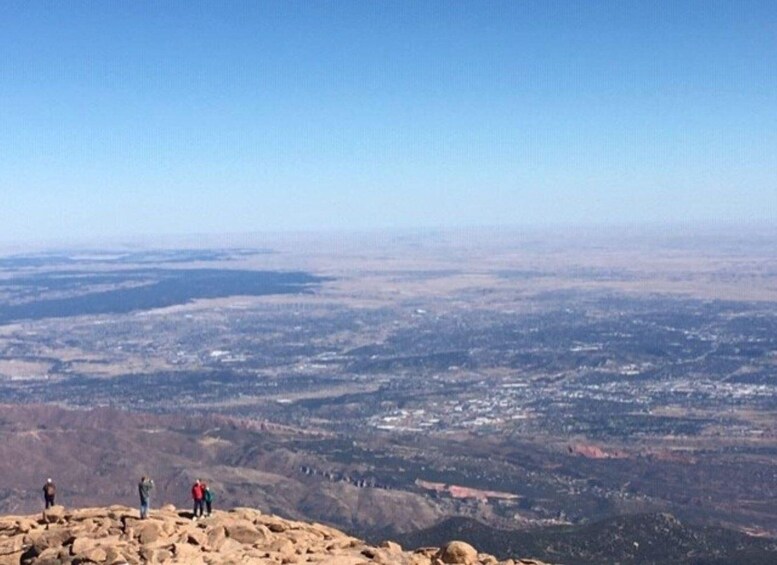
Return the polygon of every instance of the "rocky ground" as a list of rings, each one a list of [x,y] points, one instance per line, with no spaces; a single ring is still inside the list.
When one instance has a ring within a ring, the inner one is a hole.
[[[215,512],[212,516],[193,521],[190,513],[179,511],[170,504],[153,512],[147,520],[139,520],[137,511],[123,506],[69,510],[57,505],[36,516],[0,516],[0,565],[49,565],[90,563],[123,564],[162,563],[209,564],[217,565],[238,563],[275,564],[315,563],[333,565],[383,564],[410,565],[460,564],[465,565],[544,565],[538,561],[526,559],[500,561],[491,555],[480,553],[464,542],[453,541],[440,548],[421,548],[405,552],[398,544],[389,541],[373,546],[325,525],[292,521],[247,508]]]

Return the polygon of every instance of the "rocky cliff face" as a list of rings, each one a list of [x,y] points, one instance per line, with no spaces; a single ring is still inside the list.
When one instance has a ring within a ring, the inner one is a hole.
[[[444,564],[489,565],[543,564],[533,560],[498,560],[492,556],[480,553],[466,543],[453,541],[440,548],[427,548],[405,551],[396,543],[386,542],[374,547],[330,527],[319,524],[290,521],[247,508],[220,511],[194,522],[189,512],[180,512],[169,505],[151,513],[149,519],[139,520],[137,510],[121,506],[68,510],[58,505],[37,516],[9,516],[0,518],[0,565],[46,565],[96,563],[112,564],[171,563],[222,565],[235,563],[278,564],[315,563],[333,565],[381,564],[412,565],[440,565]]]

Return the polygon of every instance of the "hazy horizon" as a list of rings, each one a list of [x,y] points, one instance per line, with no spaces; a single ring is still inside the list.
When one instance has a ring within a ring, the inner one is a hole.
[[[421,226],[401,228],[340,228],[296,230],[262,230],[238,232],[204,233],[135,233],[104,235],[99,234],[0,240],[0,255],[114,250],[184,248],[221,248],[272,249],[273,245],[297,242],[338,244],[366,248],[378,245],[415,241],[428,245],[437,242],[459,243],[469,245],[495,243],[501,240],[518,242],[542,237],[546,242],[565,241],[581,246],[605,244],[614,248],[648,241],[660,246],[670,242],[674,245],[692,245],[697,242],[715,246],[727,242],[770,243],[777,241],[777,225],[769,222],[689,223],[672,222],[646,223],[635,224],[562,224],[463,226],[454,227],[438,226]]]

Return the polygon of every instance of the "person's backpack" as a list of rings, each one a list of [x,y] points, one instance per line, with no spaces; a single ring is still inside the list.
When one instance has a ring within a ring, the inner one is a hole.
[[[54,484],[49,483],[44,487],[45,493],[45,494],[49,496],[53,496],[54,495],[56,490]]]

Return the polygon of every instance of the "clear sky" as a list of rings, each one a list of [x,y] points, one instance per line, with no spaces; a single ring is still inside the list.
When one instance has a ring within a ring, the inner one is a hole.
[[[0,3],[0,241],[158,234],[241,232],[313,229],[687,222],[777,222],[777,1],[587,1],[290,1],[4,1]]]

